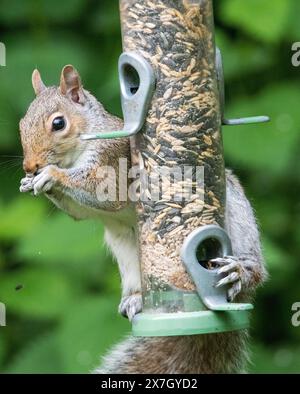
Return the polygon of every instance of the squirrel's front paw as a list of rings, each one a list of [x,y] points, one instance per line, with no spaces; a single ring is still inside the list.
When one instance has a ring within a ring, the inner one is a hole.
[[[28,192],[33,191],[33,176],[27,175],[26,177],[21,180],[20,191],[20,192],[24,193]]]
[[[230,285],[228,292],[228,301],[233,301],[236,296],[241,292],[242,288],[243,276],[244,270],[242,265],[236,257],[232,256],[225,256],[225,257],[212,260],[210,262],[213,266],[217,266],[222,268],[218,268],[218,274],[225,274],[226,276],[217,283],[215,287],[222,287],[220,286]]]
[[[55,176],[58,170],[57,166],[52,165],[48,165],[50,166],[45,167],[38,175],[34,177],[32,182],[34,195],[36,196],[50,191],[53,187],[56,184],[57,180]]]
[[[126,317],[131,321],[136,314],[142,311],[142,296],[140,293],[136,293],[129,296],[127,296],[123,297],[119,306],[119,313],[120,313],[125,317]]]

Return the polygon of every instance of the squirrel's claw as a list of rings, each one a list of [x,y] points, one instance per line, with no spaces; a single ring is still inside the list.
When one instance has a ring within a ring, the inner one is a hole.
[[[136,293],[129,296],[127,296],[123,297],[119,306],[119,313],[126,317],[131,321],[136,314],[142,311],[142,297],[140,293]]]
[[[237,295],[241,292],[242,288],[242,284],[241,280],[237,280],[233,285],[228,291],[228,301],[230,302],[234,300]]]
[[[235,271],[239,269],[239,263],[236,261],[231,261],[233,262],[228,262],[228,264],[223,266],[217,270],[218,274],[222,274],[229,273]]]
[[[231,273],[227,276],[219,281],[216,285],[216,287],[220,287],[229,284],[231,284],[239,280],[239,274],[236,272],[232,272],[234,273]]]
[[[226,274],[226,276],[220,280],[216,285],[216,287],[222,287],[220,286],[230,285],[228,292],[228,300],[233,301],[236,296],[241,292],[242,288],[242,278],[243,272],[242,265],[236,257],[232,256],[225,256],[225,257],[212,260],[210,262],[213,266],[217,266],[222,267],[217,269],[217,274]]]

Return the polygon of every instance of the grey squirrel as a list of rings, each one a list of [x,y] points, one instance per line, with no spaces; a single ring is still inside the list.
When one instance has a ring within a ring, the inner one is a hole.
[[[112,166],[118,172],[119,158],[129,159],[130,153],[128,139],[81,141],[81,134],[122,129],[122,121],[106,111],[96,98],[83,88],[79,74],[73,66],[67,65],[62,69],[59,87],[45,87],[39,72],[35,69],[32,75],[32,83],[36,96],[20,124],[21,140],[24,153],[24,161],[23,165],[26,176],[21,181],[20,192],[32,192],[36,195],[44,194],[59,208],[75,219],[99,219],[105,226],[105,240],[118,262],[122,284],[122,297],[119,312],[131,319],[142,309],[140,272],[136,238],[136,218],[134,206],[130,201],[99,201],[96,190],[100,183],[110,181],[99,178],[99,170],[105,166]],[[243,371],[247,357],[246,345],[247,339],[247,331],[220,334],[179,337],[153,338],[130,338],[115,347],[103,360],[102,365],[94,372],[103,373],[231,373]],[[237,179],[230,171],[226,171],[227,202],[226,207],[226,229],[232,241],[233,255],[213,260],[220,271],[228,275],[218,285],[230,284],[228,295],[230,300],[249,301],[258,285],[263,282],[266,276],[260,244],[259,233],[252,209]]]

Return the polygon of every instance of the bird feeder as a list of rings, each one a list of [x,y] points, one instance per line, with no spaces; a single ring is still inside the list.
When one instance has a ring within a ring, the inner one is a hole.
[[[141,176],[139,200],[136,205],[143,299],[143,311],[133,319],[133,334],[139,336],[165,336],[213,333],[243,329],[248,326],[248,315],[252,305],[227,302],[227,289],[214,287],[223,276],[207,264],[212,259],[233,254],[230,240],[224,229],[226,189],[224,160],[221,127],[222,123],[230,125],[268,121],[266,117],[247,118],[227,120],[224,113],[224,86],[221,56],[215,46],[213,9],[212,0],[120,0],[121,20],[124,52],[120,58],[119,66],[124,124],[124,130],[87,136],[87,138],[109,138],[130,137],[132,165],[139,168]]]

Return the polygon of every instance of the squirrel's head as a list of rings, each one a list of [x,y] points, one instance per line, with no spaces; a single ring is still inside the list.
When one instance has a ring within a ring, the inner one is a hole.
[[[68,65],[63,68],[61,73],[60,84],[58,87],[46,87],[42,80],[38,70],[34,70],[32,76],[32,82],[36,97],[30,106],[25,116],[20,122],[21,139],[24,153],[24,160],[23,165],[25,172],[34,174],[41,168],[47,165],[52,164],[64,167],[71,166],[80,154],[83,144],[79,136],[91,128],[93,119],[91,108],[94,104],[90,94],[83,89],[79,74],[73,66]],[[101,105],[98,103],[97,109],[101,111]]]

